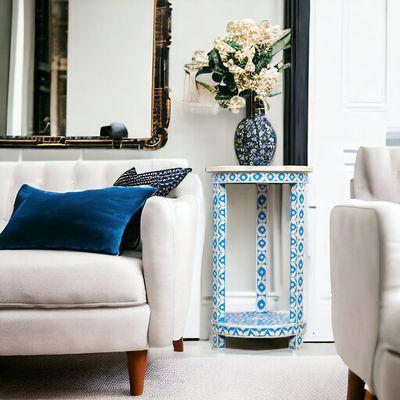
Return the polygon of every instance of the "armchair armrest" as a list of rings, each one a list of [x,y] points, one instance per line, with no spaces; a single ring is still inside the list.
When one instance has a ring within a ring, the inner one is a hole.
[[[332,318],[334,335],[338,353],[353,372],[360,376],[373,389],[372,370],[379,332],[381,307],[390,302],[393,295],[393,289],[397,287],[397,297],[400,289],[400,204],[378,201],[352,200],[345,204],[334,207],[331,214],[331,274],[332,296]]]
[[[158,347],[170,345],[172,340],[182,337],[188,308],[190,301],[190,293],[193,267],[201,256],[198,250],[200,242],[202,248],[202,204],[201,197],[189,194],[184,194],[176,198],[152,197],[147,201],[142,213],[141,228],[143,266],[148,303],[150,307],[150,323],[148,337],[150,346]]]

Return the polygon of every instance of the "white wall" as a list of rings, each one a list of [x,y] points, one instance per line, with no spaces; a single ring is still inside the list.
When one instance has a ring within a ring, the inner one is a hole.
[[[205,190],[207,211],[207,224],[203,268],[194,276],[194,285],[201,285],[201,294],[204,306],[202,314],[201,329],[203,338],[208,336],[211,287],[211,200],[210,178],[204,171],[206,166],[237,164],[233,144],[234,131],[243,115],[234,115],[224,110],[216,115],[199,115],[186,112],[181,103],[184,90],[184,77],[183,66],[191,57],[194,50],[200,49],[209,50],[215,37],[224,33],[226,23],[233,19],[250,18],[259,21],[266,19],[282,24],[283,18],[283,0],[172,0],[173,13],[172,28],[172,45],[170,55],[170,81],[172,105],[172,112],[168,143],[164,148],[156,152],[149,152],[126,150],[0,150],[1,160],[15,160],[20,159],[31,160],[74,159],[126,159],[172,157],[187,158],[194,171],[200,175]],[[245,295],[244,301],[248,302],[255,289],[255,213],[256,201],[254,188],[236,187],[229,192],[230,202],[236,206],[229,211],[235,230],[230,232],[232,242],[228,242],[228,260],[233,271],[233,279],[228,280],[228,289],[238,290]],[[282,132],[283,118],[283,97],[279,96],[271,100],[271,109],[268,116],[278,135],[278,148],[274,161],[277,165],[282,162],[283,146]],[[198,328],[198,305],[194,304],[189,325],[191,329],[186,336],[193,336]],[[126,90],[127,96],[131,95],[134,88],[127,84]],[[81,108],[82,118],[84,118],[85,108]],[[79,108],[79,97],[75,106]],[[94,104],[102,100],[93,99]]]

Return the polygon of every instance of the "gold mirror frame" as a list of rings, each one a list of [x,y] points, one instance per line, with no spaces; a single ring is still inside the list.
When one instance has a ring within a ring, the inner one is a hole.
[[[168,137],[167,129],[169,125],[170,117],[169,79],[169,49],[171,42],[171,15],[172,11],[170,2],[167,0],[154,0],[153,40],[152,105],[152,125],[150,138],[125,138],[121,140],[116,140],[107,137],[93,136],[49,136],[41,135],[19,136],[0,136],[0,147],[5,148],[116,148],[124,148],[150,150],[158,150],[166,144]]]

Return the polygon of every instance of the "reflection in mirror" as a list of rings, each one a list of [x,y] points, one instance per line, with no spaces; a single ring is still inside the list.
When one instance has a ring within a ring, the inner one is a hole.
[[[69,2],[65,0],[36,0],[34,14],[34,53],[33,118],[33,132],[41,134],[51,134],[55,136],[61,136],[66,134],[66,108],[67,86],[68,48],[68,8]]]
[[[0,71],[0,133],[10,135],[99,136],[101,127],[118,121],[126,125],[130,138],[150,138],[152,130],[153,23],[153,1],[147,0],[1,0],[0,20],[2,57],[7,57],[7,63],[2,61]]]

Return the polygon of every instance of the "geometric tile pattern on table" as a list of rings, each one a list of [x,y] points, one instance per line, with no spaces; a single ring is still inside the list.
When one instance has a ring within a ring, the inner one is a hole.
[[[292,183],[307,183],[308,174],[303,172],[218,172],[212,174],[212,182],[225,183],[256,183],[254,184],[263,183],[275,183],[279,184]]]
[[[226,184],[213,183],[213,218],[214,222],[213,227],[213,288],[212,304],[213,308],[212,315],[212,321],[218,321],[225,313],[225,278],[226,256],[227,204]],[[213,338],[213,346],[220,348],[224,347],[225,343],[224,337],[217,336]]]
[[[303,319],[303,286],[304,280],[303,276],[304,266],[304,211],[304,184],[298,183],[296,184],[290,184],[290,294],[289,298],[290,312],[290,321],[293,323],[301,322]],[[289,346],[292,348],[298,348],[302,341],[302,338],[296,337],[291,340]]]
[[[230,312],[226,313],[224,318],[213,325],[212,329],[219,335],[241,337],[286,337],[296,335],[302,332],[304,328],[304,323],[296,324],[290,323],[289,312],[266,312],[250,311],[248,312]]]
[[[267,251],[268,247],[267,234],[267,184],[257,184],[257,213],[256,236],[256,307],[257,311],[262,312],[266,311],[267,301],[267,272],[268,268],[267,263]]]
[[[225,348],[225,337],[291,337],[289,344],[290,348],[295,349],[301,346],[305,324],[303,318],[304,224],[304,188],[309,176],[306,172],[293,171],[275,172],[242,171],[230,172],[212,172],[213,202],[213,285],[211,333],[213,348]],[[226,254],[227,214],[227,199],[226,184],[257,184],[257,216],[256,239],[256,311],[226,313]],[[269,183],[290,184],[290,267],[289,312],[267,312],[267,275],[268,271],[267,258],[268,239],[267,234],[267,200]]]

